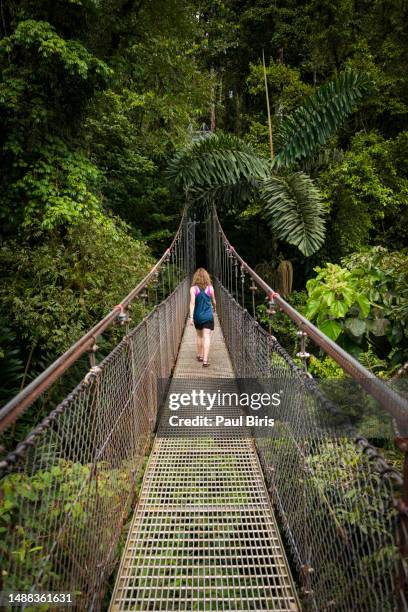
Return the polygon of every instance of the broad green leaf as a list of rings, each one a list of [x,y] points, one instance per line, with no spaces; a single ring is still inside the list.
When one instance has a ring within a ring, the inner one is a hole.
[[[308,302],[306,310],[305,315],[307,318],[311,319],[314,317],[321,307],[321,301],[319,300],[312,300]]]
[[[357,294],[356,296],[356,300],[358,304],[361,311],[363,317],[367,317],[370,311],[371,307],[371,306],[370,302],[366,296]]]
[[[279,128],[278,137],[279,150],[274,160],[274,167],[289,166],[299,159],[309,157],[334,134],[344,121],[351,113],[355,105],[369,89],[370,84],[366,75],[350,71],[346,71],[323,85],[307,99],[303,106],[299,107],[289,116],[285,118]]]
[[[331,315],[335,318],[342,318],[345,316],[349,309],[349,305],[347,303],[340,301],[335,301],[331,306],[329,310],[330,315]]]
[[[320,193],[311,178],[302,172],[298,172],[284,177],[273,176],[260,181],[259,186],[261,196],[265,203],[265,215],[273,233],[280,239],[296,246],[304,255],[309,256],[318,250],[323,243],[325,235],[325,210]]]
[[[330,338],[335,341],[341,333],[342,329],[341,325],[337,322],[330,319],[328,319],[319,324],[320,330]]]

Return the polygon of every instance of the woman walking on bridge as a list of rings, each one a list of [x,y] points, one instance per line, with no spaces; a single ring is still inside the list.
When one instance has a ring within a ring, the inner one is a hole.
[[[210,366],[208,358],[211,340],[211,335],[214,328],[214,315],[216,304],[214,295],[214,291],[209,274],[204,268],[198,268],[193,277],[193,283],[190,292],[190,325],[194,325],[196,329],[197,360],[201,362],[204,368]]]

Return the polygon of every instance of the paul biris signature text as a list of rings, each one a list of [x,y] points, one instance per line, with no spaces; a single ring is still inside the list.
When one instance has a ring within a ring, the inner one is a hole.
[[[274,419],[267,417],[260,417],[253,415],[244,415],[232,418],[219,415],[212,417],[200,415],[197,415],[193,417],[180,417],[177,415],[173,415],[169,417],[169,425],[173,427],[227,427],[274,427]]]

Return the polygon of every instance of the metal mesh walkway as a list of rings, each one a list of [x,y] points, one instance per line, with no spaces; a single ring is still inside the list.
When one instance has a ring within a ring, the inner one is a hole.
[[[249,438],[214,434],[210,431],[208,436],[170,437],[166,435],[163,416],[146,471],[139,503],[133,518],[110,606],[111,611],[134,610],[190,611],[195,610],[272,610],[291,611],[300,609],[253,441]],[[233,370],[218,322],[217,321],[210,354],[211,367],[205,370],[195,359],[195,333],[191,326],[186,327],[180,349],[170,392],[179,379],[193,378],[208,389],[212,378],[234,378]]]

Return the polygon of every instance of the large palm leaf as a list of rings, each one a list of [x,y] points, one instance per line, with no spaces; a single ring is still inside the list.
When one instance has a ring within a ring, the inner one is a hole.
[[[176,153],[169,165],[167,171],[167,176],[171,183],[175,186],[189,192],[195,199],[202,202],[217,201],[221,204],[228,205],[250,198],[254,193],[258,180],[267,177],[270,172],[270,163],[258,157],[249,145],[234,135],[218,133],[210,137],[193,142],[188,146]]]
[[[325,225],[324,218],[325,212],[321,196],[310,177],[302,172],[298,172],[287,176],[273,176],[261,182],[260,189],[260,194],[265,203],[265,214],[273,232],[278,238],[298,247],[304,255],[309,256],[319,249],[323,243],[325,235]]]
[[[279,128],[278,142],[279,150],[274,160],[274,167],[287,166],[302,158],[308,157],[313,154],[319,146],[324,145],[340,126],[347,116],[351,114],[357,102],[369,88],[370,84],[366,76],[352,71],[347,71],[317,89],[315,93],[308,97],[303,105],[298,108],[289,116],[283,120]]]
[[[217,203],[230,209],[238,204],[253,197],[265,201],[266,216],[276,237],[295,245],[306,255],[310,255],[321,246],[324,236],[323,208],[319,193],[311,178],[304,174],[297,173],[285,178],[279,178],[272,175],[269,161],[259,158],[247,143],[235,136],[219,133],[208,138],[193,142],[187,147],[177,153],[170,163],[167,172],[168,178],[174,185],[187,191],[196,203]]]

